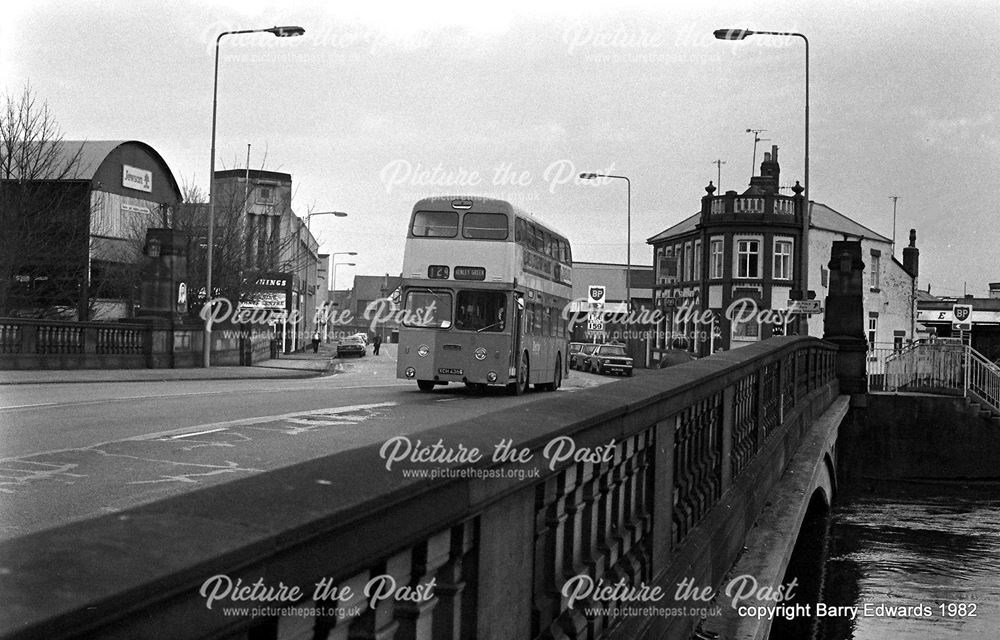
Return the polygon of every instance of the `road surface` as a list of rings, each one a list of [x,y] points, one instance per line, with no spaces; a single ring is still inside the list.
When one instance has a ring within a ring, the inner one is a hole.
[[[539,400],[549,394],[534,392],[516,398],[497,390],[476,396],[462,386],[439,387],[429,394],[417,391],[415,383],[395,379],[395,360],[389,353],[345,361],[334,375],[300,380],[220,380],[10,385],[0,386],[0,540],[85,518],[111,513],[181,493],[329,454],[386,440],[394,435],[411,434],[478,415]],[[558,393],[573,393],[590,386],[612,382],[616,379],[574,372]]]

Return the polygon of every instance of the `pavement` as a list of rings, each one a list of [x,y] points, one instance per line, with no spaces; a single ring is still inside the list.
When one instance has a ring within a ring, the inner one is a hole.
[[[320,345],[319,352],[314,354],[311,348],[302,353],[284,354],[279,358],[262,361],[251,366],[214,366],[210,368],[144,369],[87,369],[65,370],[0,370],[0,385],[25,384],[49,384],[115,382],[135,382],[197,380],[282,379],[309,378],[337,373],[341,360],[336,358],[336,342]],[[384,345],[379,353],[395,356],[395,345]],[[372,349],[369,345],[369,356]]]

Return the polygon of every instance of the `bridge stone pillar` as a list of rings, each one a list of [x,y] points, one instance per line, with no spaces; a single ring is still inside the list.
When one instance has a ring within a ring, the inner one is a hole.
[[[860,241],[834,241],[832,247],[829,268],[829,293],[826,299],[824,326],[824,339],[838,346],[837,371],[841,392],[848,394],[862,394],[867,393],[865,320],[863,302],[864,266]]]

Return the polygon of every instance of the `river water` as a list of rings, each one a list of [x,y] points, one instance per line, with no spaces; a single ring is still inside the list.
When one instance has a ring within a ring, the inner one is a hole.
[[[832,510],[829,529],[822,525],[812,530],[814,555],[825,558],[821,564],[813,562],[811,571],[818,580],[809,600],[826,605],[826,616],[817,616],[814,603],[812,618],[789,621],[775,620],[770,639],[817,638],[824,640],[943,640],[963,638],[1000,638],[1000,486],[994,483],[958,486],[951,484],[902,484],[878,486],[874,491],[845,497]],[[852,610],[829,607],[856,607],[856,617],[851,618]]]

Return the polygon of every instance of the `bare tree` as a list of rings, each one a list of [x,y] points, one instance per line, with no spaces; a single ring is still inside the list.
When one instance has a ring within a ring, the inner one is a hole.
[[[47,104],[39,101],[29,85],[18,95],[8,93],[0,96],[0,230],[0,315],[29,315],[44,316],[80,314],[80,301],[87,299],[86,283],[89,231],[88,184],[74,180],[80,168],[81,148],[69,149],[64,145],[61,131]]]

